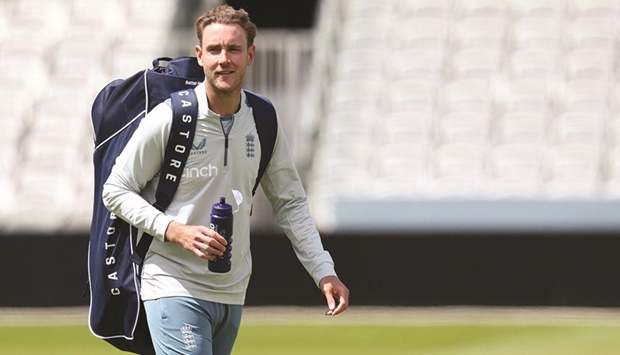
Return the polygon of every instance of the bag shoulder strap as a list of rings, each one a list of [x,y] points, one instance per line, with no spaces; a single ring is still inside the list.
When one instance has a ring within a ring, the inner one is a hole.
[[[168,143],[166,147],[162,169],[156,192],[156,201],[154,205],[158,210],[163,211],[169,206],[176,192],[179,183],[192,146],[195,131],[198,112],[198,105],[196,95],[194,89],[186,89],[171,94],[171,103],[173,114],[171,129]],[[141,266],[148,250],[153,237],[145,233],[140,240],[132,256],[132,261]]]
[[[179,183],[192,146],[198,115],[198,105],[196,95],[193,89],[179,91],[171,94],[171,100],[173,116],[169,140],[165,152],[161,175],[156,192],[156,201],[154,206],[163,212],[170,204],[176,192]]]
[[[253,114],[261,147],[261,152],[260,163],[257,177],[251,193],[254,195],[260,183],[262,177],[272,156],[275,144],[278,128],[277,116],[275,108],[268,98],[263,96],[244,89],[249,102],[253,110]]]

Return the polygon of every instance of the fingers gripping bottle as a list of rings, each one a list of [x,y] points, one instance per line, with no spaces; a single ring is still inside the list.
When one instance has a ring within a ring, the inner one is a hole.
[[[213,205],[212,207],[210,228],[218,233],[228,241],[224,255],[208,262],[208,267],[210,271],[218,273],[225,273],[231,271],[231,255],[232,245],[233,223],[233,213],[232,206],[226,203],[225,197],[221,197],[220,202]]]

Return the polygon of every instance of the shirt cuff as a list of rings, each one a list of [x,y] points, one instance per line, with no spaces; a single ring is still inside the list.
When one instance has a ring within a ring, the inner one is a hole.
[[[165,242],[165,234],[169,224],[174,220],[173,218],[163,213],[161,213],[155,220],[154,225],[155,229],[154,232],[153,237],[163,242]]]
[[[312,274],[312,276],[314,280],[317,287],[320,286],[320,279],[321,281],[324,277],[331,276],[337,276],[334,266],[332,263],[324,263],[318,267]]]

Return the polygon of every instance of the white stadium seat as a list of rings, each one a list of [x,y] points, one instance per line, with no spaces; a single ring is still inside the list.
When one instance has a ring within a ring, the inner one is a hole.
[[[582,16],[597,16],[608,17],[606,16],[615,17],[620,11],[620,3],[615,0],[567,0],[570,14],[577,17]]]
[[[511,15],[515,18],[530,17],[534,16],[539,17],[563,17],[566,13],[566,0],[507,0]]]
[[[494,141],[499,144],[524,143],[527,144],[542,144],[546,142],[547,137],[549,116],[544,112],[538,111],[518,111],[514,112],[507,112],[497,118],[495,122],[494,129],[492,133]]]

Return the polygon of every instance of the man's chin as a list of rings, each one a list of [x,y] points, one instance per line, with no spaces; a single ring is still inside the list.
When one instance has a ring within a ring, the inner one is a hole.
[[[226,83],[219,83],[214,86],[214,88],[215,90],[223,94],[232,94],[236,92],[237,86],[230,85]]]

